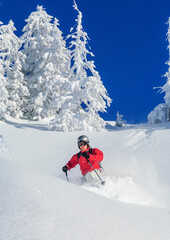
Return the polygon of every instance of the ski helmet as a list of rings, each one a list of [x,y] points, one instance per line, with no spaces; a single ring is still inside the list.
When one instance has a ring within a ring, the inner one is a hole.
[[[79,137],[77,141],[77,143],[81,142],[85,142],[85,143],[89,144],[89,140],[87,136],[83,135],[79,136]]]

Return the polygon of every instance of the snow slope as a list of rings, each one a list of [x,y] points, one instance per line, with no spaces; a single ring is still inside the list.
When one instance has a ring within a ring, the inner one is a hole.
[[[112,123],[108,123],[108,132],[96,133],[83,133],[89,135],[91,147],[97,147],[103,151],[105,156],[103,164],[106,173],[103,177],[106,181],[105,186],[90,186],[81,182],[81,176],[78,166],[69,172],[69,183],[60,169],[67,162],[74,153],[78,152],[76,144],[77,138],[82,132],[61,133],[48,131],[45,123],[18,121],[11,119],[7,123],[0,123],[0,240],[73,240],[96,239],[105,240],[110,239],[119,240],[170,240],[170,234],[170,152],[169,148],[170,142],[170,124],[150,126],[146,125],[136,125],[119,128],[112,127]]]

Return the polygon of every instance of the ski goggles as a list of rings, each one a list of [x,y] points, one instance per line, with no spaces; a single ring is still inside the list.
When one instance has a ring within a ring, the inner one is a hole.
[[[87,145],[87,143],[83,141],[79,141],[81,142],[78,142],[78,147],[81,148],[79,147],[83,146]]]

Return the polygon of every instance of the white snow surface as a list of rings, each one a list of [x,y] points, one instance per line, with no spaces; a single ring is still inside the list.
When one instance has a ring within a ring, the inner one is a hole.
[[[170,124],[146,125],[148,124],[133,125],[120,128],[114,127],[112,122],[107,123],[108,132],[55,132],[47,131],[47,122],[32,122],[9,119],[7,123],[0,122],[0,240],[99,240],[170,240],[170,130]],[[103,166],[106,173],[101,177],[107,182],[104,186],[92,186],[82,182],[79,166],[68,172],[69,182],[67,182],[64,173],[60,170],[74,154],[79,151],[76,144],[78,135],[86,134],[90,139],[91,147],[96,147],[104,152]]]

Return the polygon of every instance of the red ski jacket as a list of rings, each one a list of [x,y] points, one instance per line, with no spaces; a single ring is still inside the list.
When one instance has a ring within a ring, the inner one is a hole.
[[[74,155],[73,156],[70,160],[66,165],[67,166],[69,170],[73,168],[78,164],[80,165],[80,167],[82,175],[84,175],[88,172],[93,171],[93,169],[100,169],[99,162],[103,160],[103,152],[96,148],[94,148],[92,149],[92,153],[89,153],[89,147],[86,151],[89,155],[90,156],[89,160],[93,167],[93,168],[92,168],[86,159],[82,156],[78,157],[78,153]]]

